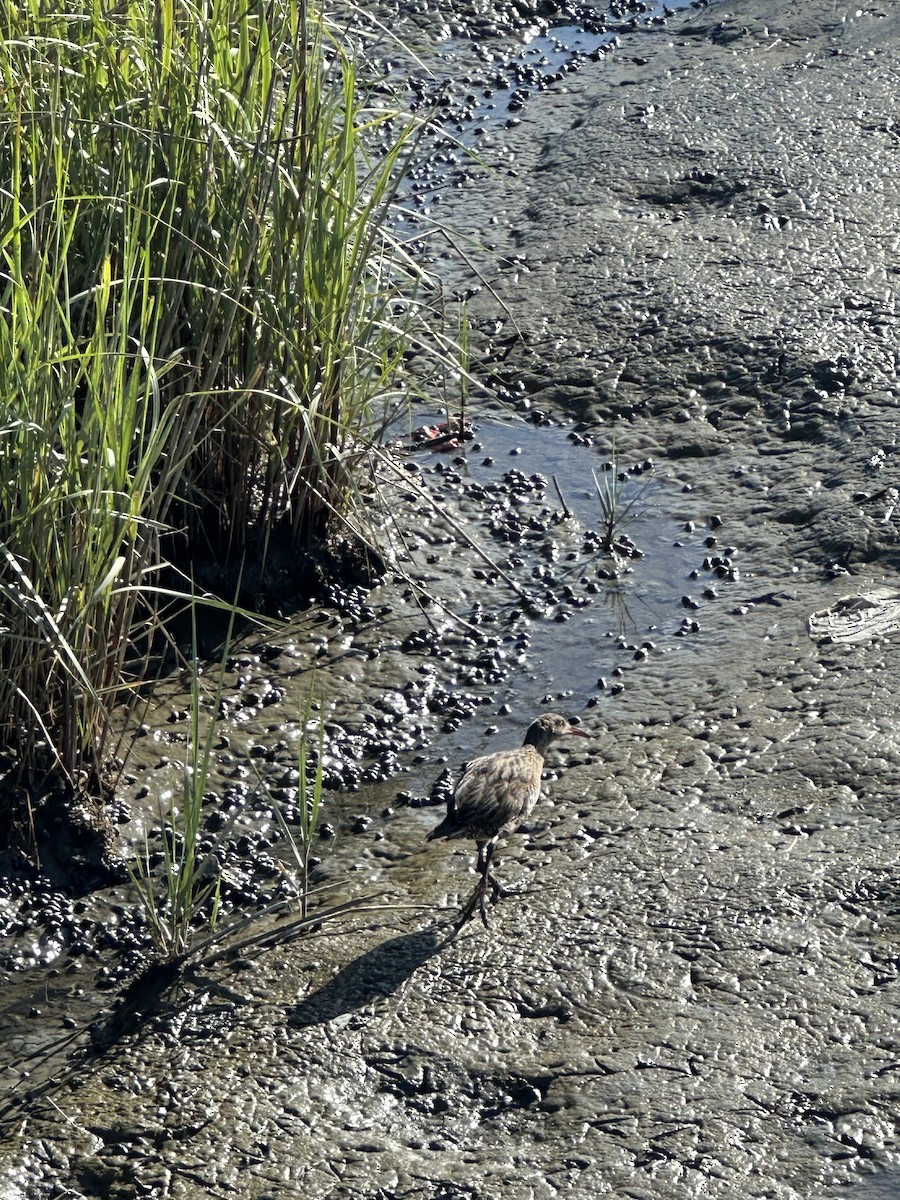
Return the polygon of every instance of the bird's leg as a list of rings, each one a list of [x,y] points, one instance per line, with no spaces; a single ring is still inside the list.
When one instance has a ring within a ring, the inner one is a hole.
[[[491,889],[491,904],[495,905],[499,899],[522,894],[526,890],[523,886],[508,887],[501,885],[491,870],[495,843],[490,843],[488,849],[486,875],[486,880]]]
[[[499,899],[514,893],[501,885],[491,870],[491,865],[493,858],[493,854],[496,847],[496,842],[492,841],[487,844],[486,851],[487,849],[484,873],[486,883],[490,885],[491,891],[491,904],[495,905]]]
[[[471,896],[463,908],[455,928],[460,929],[474,914],[476,907],[478,908],[483,922],[487,929],[488,925],[486,912],[485,897],[488,885],[488,871],[492,844],[488,842],[488,853],[485,853],[485,844],[478,844],[478,850],[477,867],[480,877]]]

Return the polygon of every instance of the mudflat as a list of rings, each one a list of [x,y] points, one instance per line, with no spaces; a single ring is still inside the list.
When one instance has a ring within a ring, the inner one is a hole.
[[[476,345],[498,388],[617,445],[624,458],[652,457],[674,523],[705,544],[690,598],[697,643],[662,630],[648,649],[630,629],[625,687],[580,714],[592,738],[555,781],[529,832],[499,847],[507,875],[524,874],[529,890],[447,941],[448,924],[471,885],[466,856],[423,839],[438,817],[403,807],[371,826],[379,841],[353,847],[366,882],[387,886],[399,904],[447,906],[448,913],[402,907],[192,980],[150,1022],[92,1059],[52,1098],[21,1108],[3,1182],[8,1195],[52,1196],[61,1180],[84,1196],[197,1195],[545,1200],[608,1195],[639,1200],[885,1198],[899,1187],[898,836],[900,669],[892,620],[848,632],[841,598],[898,594],[896,293],[900,267],[896,45],[900,44],[900,10],[820,1],[738,0],[621,33],[615,52],[526,103],[514,125],[491,132],[480,171],[444,199],[445,220],[485,250],[472,252],[491,284],[469,302]],[[461,550],[431,569],[437,591],[470,588],[475,562]],[[559,628],[587,672],[600,651],[588,622]],[[519,709],[537,712],[543,680],[525,676],[508,685]],[[810,637],[809,615],[832,611],[834,637]],[[434,740],[435,754],[458,755],[450,732]],[[377,662],[361,687],[380,687]]]

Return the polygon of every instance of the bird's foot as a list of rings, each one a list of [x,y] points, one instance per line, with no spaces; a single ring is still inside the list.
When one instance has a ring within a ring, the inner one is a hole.
[[[491,889],[491,904],[496,905],[499,899],[519,894],[523,889],[520,887],[503,887],[493,874],[488,874],[487,879]]]
[[[486,903],[487,879],[481,878],[468,901],[464,905],[456,924],[457,931],[473,917],[477,909],[486,928],[489,927],[487,918]]]

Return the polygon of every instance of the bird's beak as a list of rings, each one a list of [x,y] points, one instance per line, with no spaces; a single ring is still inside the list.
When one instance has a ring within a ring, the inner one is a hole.
[[[590,737],[591,735],[584,729],[578,726],[570,725],[567,731],[570,734],[582,737]]]

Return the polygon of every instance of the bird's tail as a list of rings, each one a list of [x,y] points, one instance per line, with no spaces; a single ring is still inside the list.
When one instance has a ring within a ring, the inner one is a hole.
[[[467,824],[459,824],[455,813],[450,813],[432,830],[426,836],[426,840],[430,841],[440,838],[457,839],[474,837]]]

